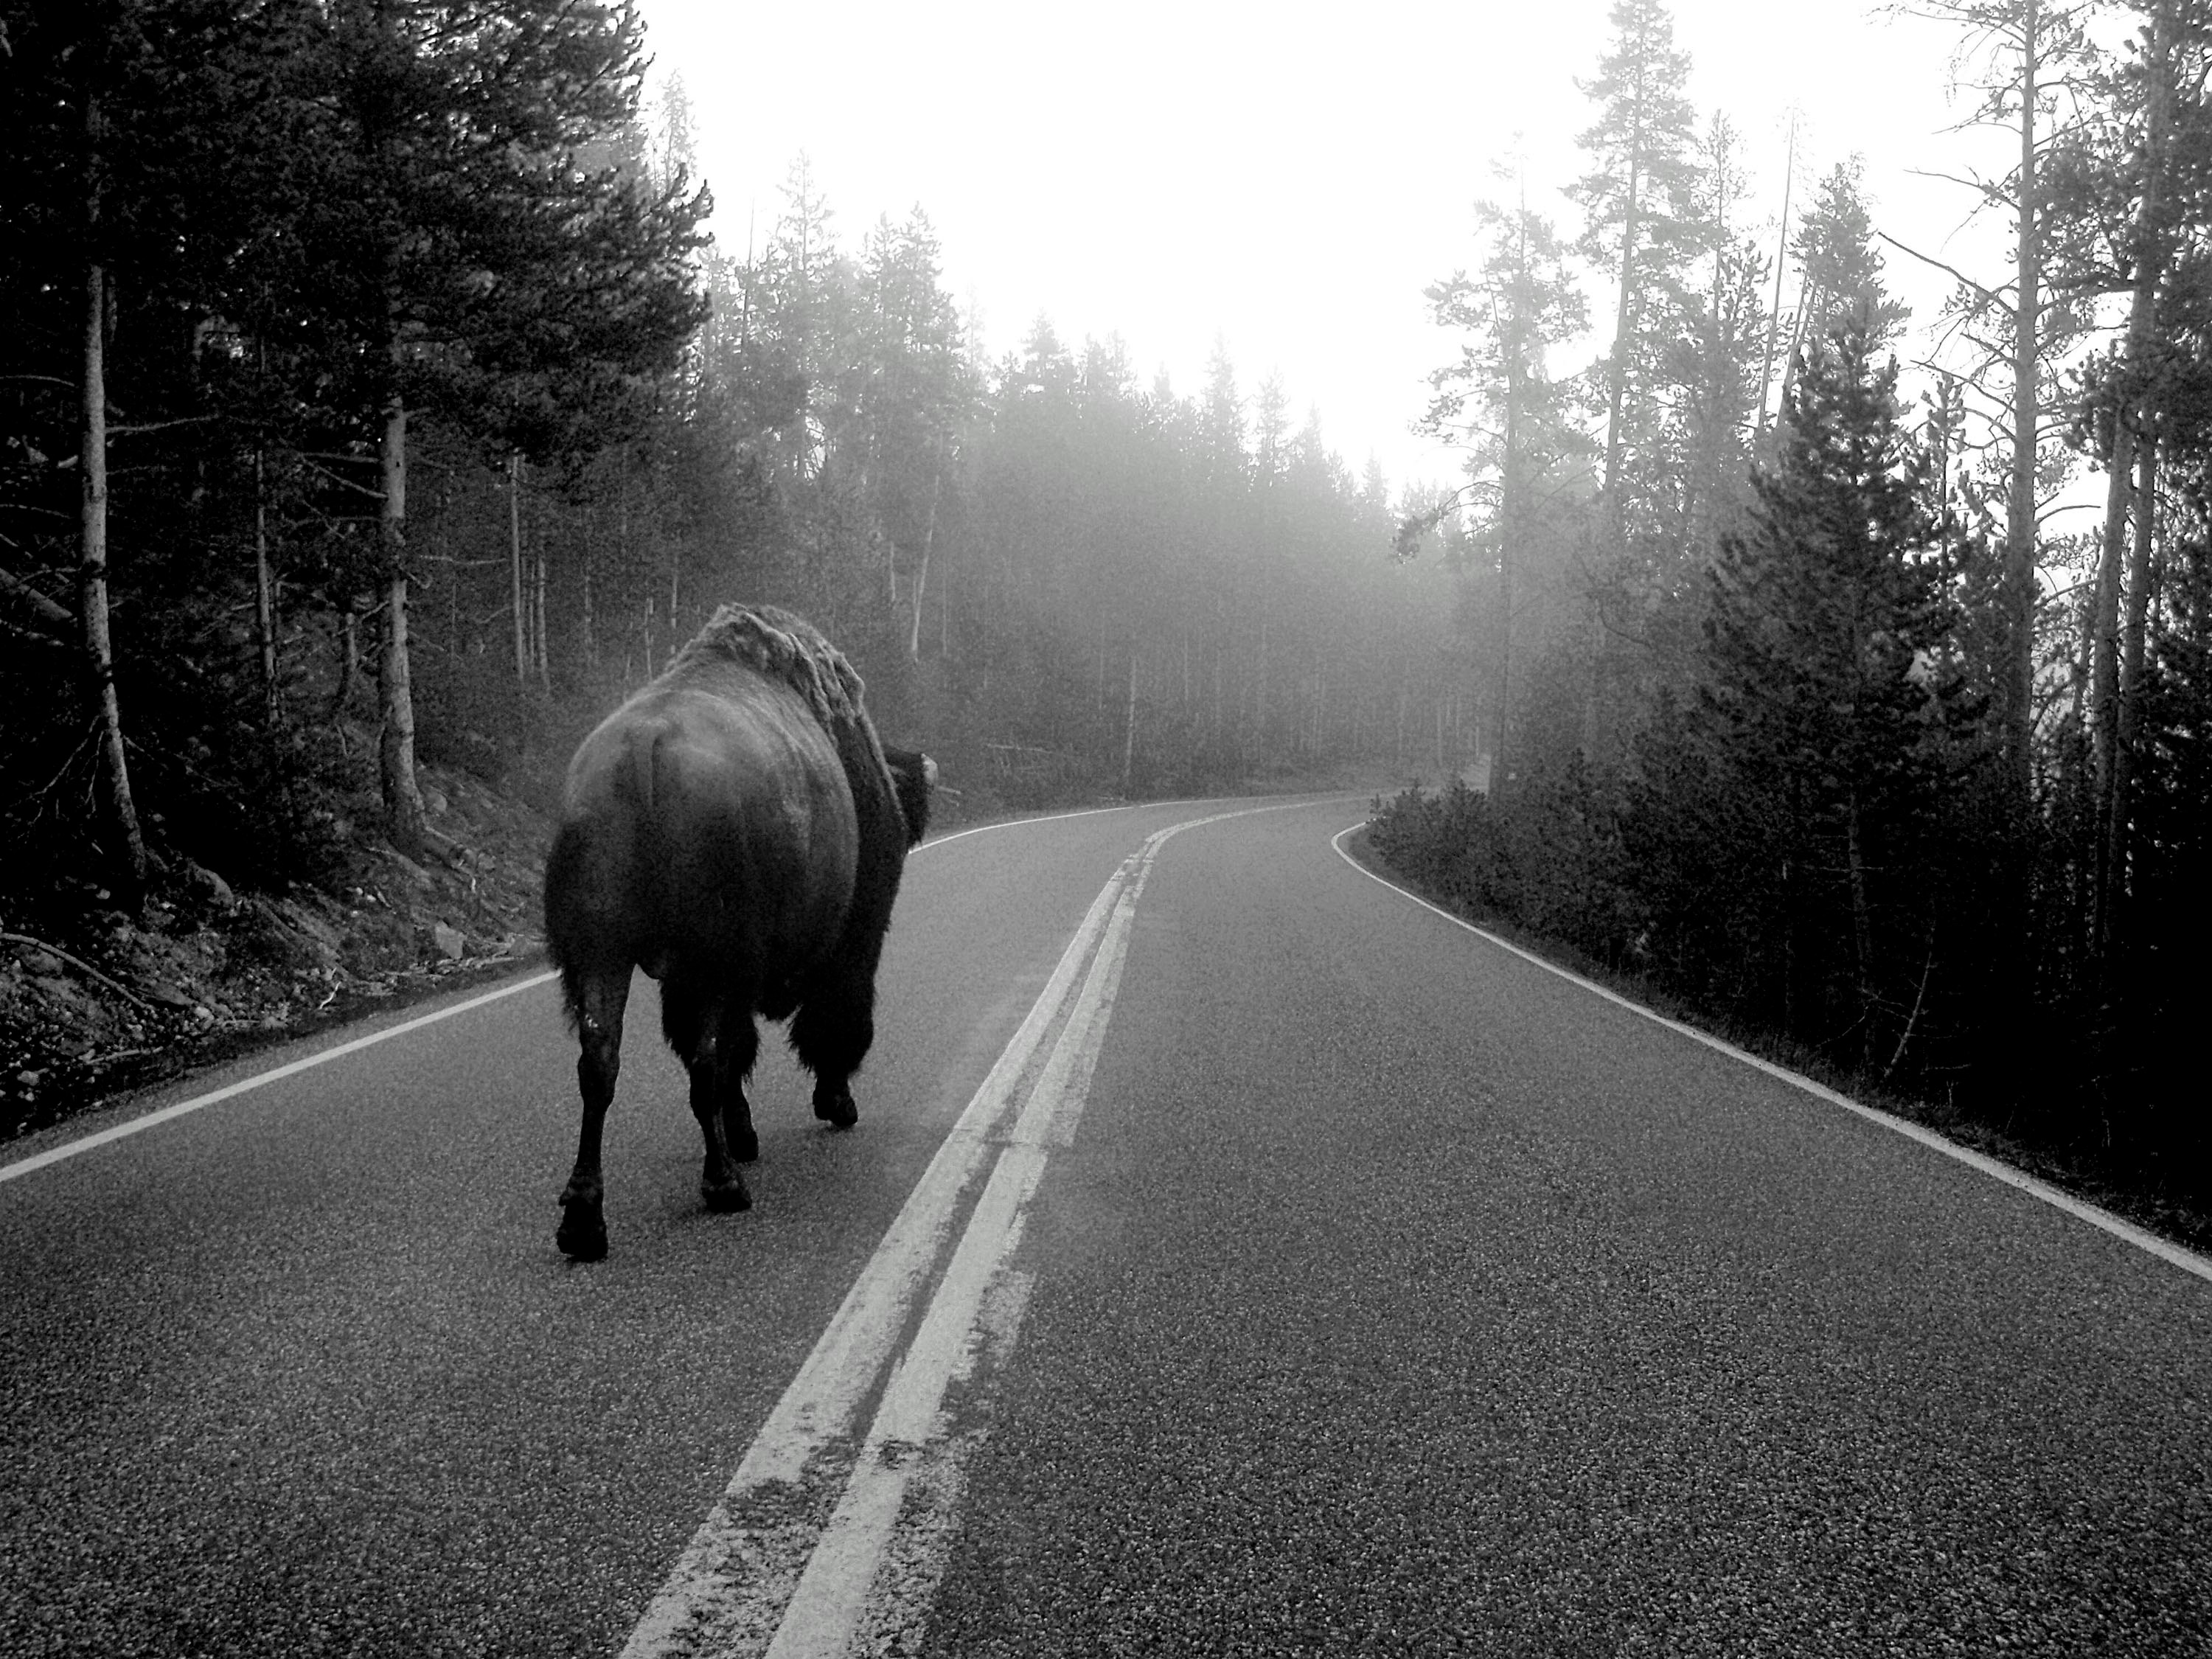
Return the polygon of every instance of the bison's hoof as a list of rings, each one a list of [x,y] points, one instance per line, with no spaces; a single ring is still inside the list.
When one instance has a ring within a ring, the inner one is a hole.
[[[567,1257],[578,1261],[598,1261],[605,1259],[608,1253],[608,1242],[602,1216],[597,1210],[587,1211],[578,1206],[569,1206],[556,1232],[556,1245]]]
[[[817,1117],[836,1128],[842,1129],[853,1127],[858,1121],[857,1107],[849,1091],[840,1090],[835,1096],[817,1095],[812,1108]]]
[[[713,1213],[731,1213],[747,1210],[752,1206],[750,1194],[742,1180],[733,1176],[727,1182],[720,1183],[702,1182],[701,1191],[705,1207]]]

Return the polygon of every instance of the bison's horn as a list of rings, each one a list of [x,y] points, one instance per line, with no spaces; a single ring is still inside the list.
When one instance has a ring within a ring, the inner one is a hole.
[[[937,782],[939,769],[933,759],[924,755],[922,762],[923,775],[926,785],[933,787]]]

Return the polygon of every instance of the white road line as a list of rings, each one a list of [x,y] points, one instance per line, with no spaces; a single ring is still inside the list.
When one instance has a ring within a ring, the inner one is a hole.
[[[946,1450],[943,1405],[947,1389],[971,1370],[988,1294],[1012,1258],[1052,1147],[1070,1145],[1101,1048],[1123,966],[1135,907],[1161,846],[1179,832],[1262,808],[1212,815],[1164,828],[1147,838],[1108,885],[1119,895],[1075,1002],[963,1235],[916,1335],[893,1374],[840,1503],[801,1577],[768,1652],[768,1659],[838,1659],[847,1650],[894,1531],[909,1483]],[[1013,1330],[1000,1333],[1000,1346],[1011,1344]]]
[[[1925,1127],[1859,1103],[1810,1079],[1750,1053],[1711,1034],[1662,1015],[1466,921],[1366,868],[1344,849],[1343,841],[1364,823],[1347,827],[1332,838],[1331,845],[1347,865],[1364,876],[1495,945],[1643,1018],[1905,1137],[2027,1194],[2201,1279],[2212,1282],[2212,1260],[2139,1227],[2104,1209],[1971,1148],[1956,1144]]]
[[[915,1340],[894,1372],[843,1495],[806,1567],[768,1651],[768,1659],[837,1659],[844,1651],[896,1525],[920,1451],[940,1439],[943,1397],[955,1377],[966,1374],[986,1291],[1019,1240],[1026,1206],[1043,1174],[1048,1152],[1042,1145],[1012,1145],[1004,1148]]]
[[[962,830],[927,841],[911,849],[915,852],[927,851],[955,840],[990,831],[1113,812],[1197,804],[1205,799],[1237,799],[1232,798],[1188,798],[1124,803],[1118,805],[1075,811],[1038,817],[1011,818]],[[1285,805],[1330,799],[1329,794],[1301,797]],[[1273,810],[1272,805],[1240,810],[1261,811]]]
[[[543,984],[557,976],[547,970],[440,1010],[340,1044],[84,1137],[0,1167],[0,1182],[9,1181],[283,1079]]]
[[[1019,826],[1060,821],[1066,819],[1133,810],[1136,807],[1174,804],[1144,802],[1054,814],[1041,817],[1013,818],[975,827],[926,841],[912,849],[915,853],[932,849],[952,841],[979,834]]]
[[[763,1543],[746,1514],[747,1505],[770,1486],[797,1486],[821,1451],[845,1435],[906,1323],[908,1310],[941,1251],[958,1202],[990,1147],[986,1137],[1003,1115],[1036,1048],[1071,993],[1119,897],[1123,876],[1118,869],[1094,900],[1027,1016],[962,1113],[813,1348],[776,1405],[718,1502],[690,1542],[623,1649],[623,1659],[641,1659],[675,1651],[700,1632],[738,1629],[759,1618],[755,1562]]]
[[[1027,1018],[963,1114],[727,1486],[624,1645],[622,1659],[759,1651],[763,1640],[775,1659],[841,1653],[853,1635],[915,1474],[926,1466],[944,1477],[942,1407],[946,1389],[971,1369],[983,1323],[1053,1145],[1067,1145],[1095,1066],[1124,963],[1135,905],[1161,845],[1184,829],[1308,802],[1235,809],[1170,826],[1150,836],[1103,885]],[[897,1360],[841,1491],[793,1580],[793,1557],[807,1542],[791,1515],[820,1481],[904,1329],[914,1297],[940,1256],[958,1205],[1042,1040],[1057,1021],[1060,1034],[1035,1079],[908,1347]],[[1020,1298],[997,1298],[1002,1310],[999,1346],[1010,1341]]]

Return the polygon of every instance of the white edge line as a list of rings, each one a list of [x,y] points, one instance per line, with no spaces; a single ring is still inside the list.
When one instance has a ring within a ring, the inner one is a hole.
[[[134,1119],[0,1167],[0,1182],[9,1181],[288,1077],[544,983],[556,977],[555,970],[546,970],[436,1011],[338,1044],[204,1094],[156,1109]]]
[[[927,841],[911,849],[915,853],[931,849],[952,841],[988,831],[1111,812],[1131,811],[1142,806],[1173,805],[1167,802],[1139,802],[1031,817],[1018,817],[976,826]]]
[[[1344,838],[1366,824],[1364,821],[1339,832],[1329,843],[1344,861],[1360,874],[1498,947],[1649,1020],[2022,1191],[2208,1282],[2212,1282],[2212,1259],[2142,1229],[2106,1210],[1970,1147],[1962,1146],[1925,1127],[1854,1100],[1810,1079],[1690,1025],[1674,1020],[1466,921],[1366,868],[1344,849]]]
[[[979,833],[1112,812],[1127,811],[1146,808],[1232,802],[1255,799],[1251,797],[1224,796],[1128,802],[1115,805],[1035,817],[1010,818],[961,830],[924,842],[910,849],[910,854],[927,850]],[[1359,794],[1360,791],[1339,791],[1298,796],[1292,800],[1237,810],[1221,816],[1237,816],[1243,810],[1259,811],[1275,810],[1276,805],[1318,805],[1341,796]]]

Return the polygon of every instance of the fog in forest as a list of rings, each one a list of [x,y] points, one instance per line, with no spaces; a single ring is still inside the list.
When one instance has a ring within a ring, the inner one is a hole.
[[[884,736],[937,757],[948,822],[1110,800],[1335,788],[1374,799],[1376,848],[1448,903],[1733,1036],[1968,1133],[2002,1133],[2143,1206],[2202,1201],[2205,1108],[2173,1085],[2190,1010],[2167,964],[2207,919],[2206,805],[2212,793],[2212,440],[2194,421],[2212,402],[2212,3],[1929,0],[1873,10],[1586,0],[1550,9],[1387,5],[1304,23],[1255,8],[1132,8],[1106,26],[1002,6],[768,15],[711,5],[321,0],[0,0],[0,920],[11,941],[0,989],[0,1124],[35,1121],[58,1084],[230,1022],[271,1030],[424,962],[530,948],[527,851],[496,878],[458,800],[545,811],[578,738],[733,599],[798,611],[853,659]],[[509,893],[441,940],[385,896],[395,871]],[[295,938],[325,899],[334,927],[389,909],[389,960]],[[162,998],[192,929],[210,984],[253,959],[252,990]],[[61,1014],[60,991],[97,980],[129,1004]]]

